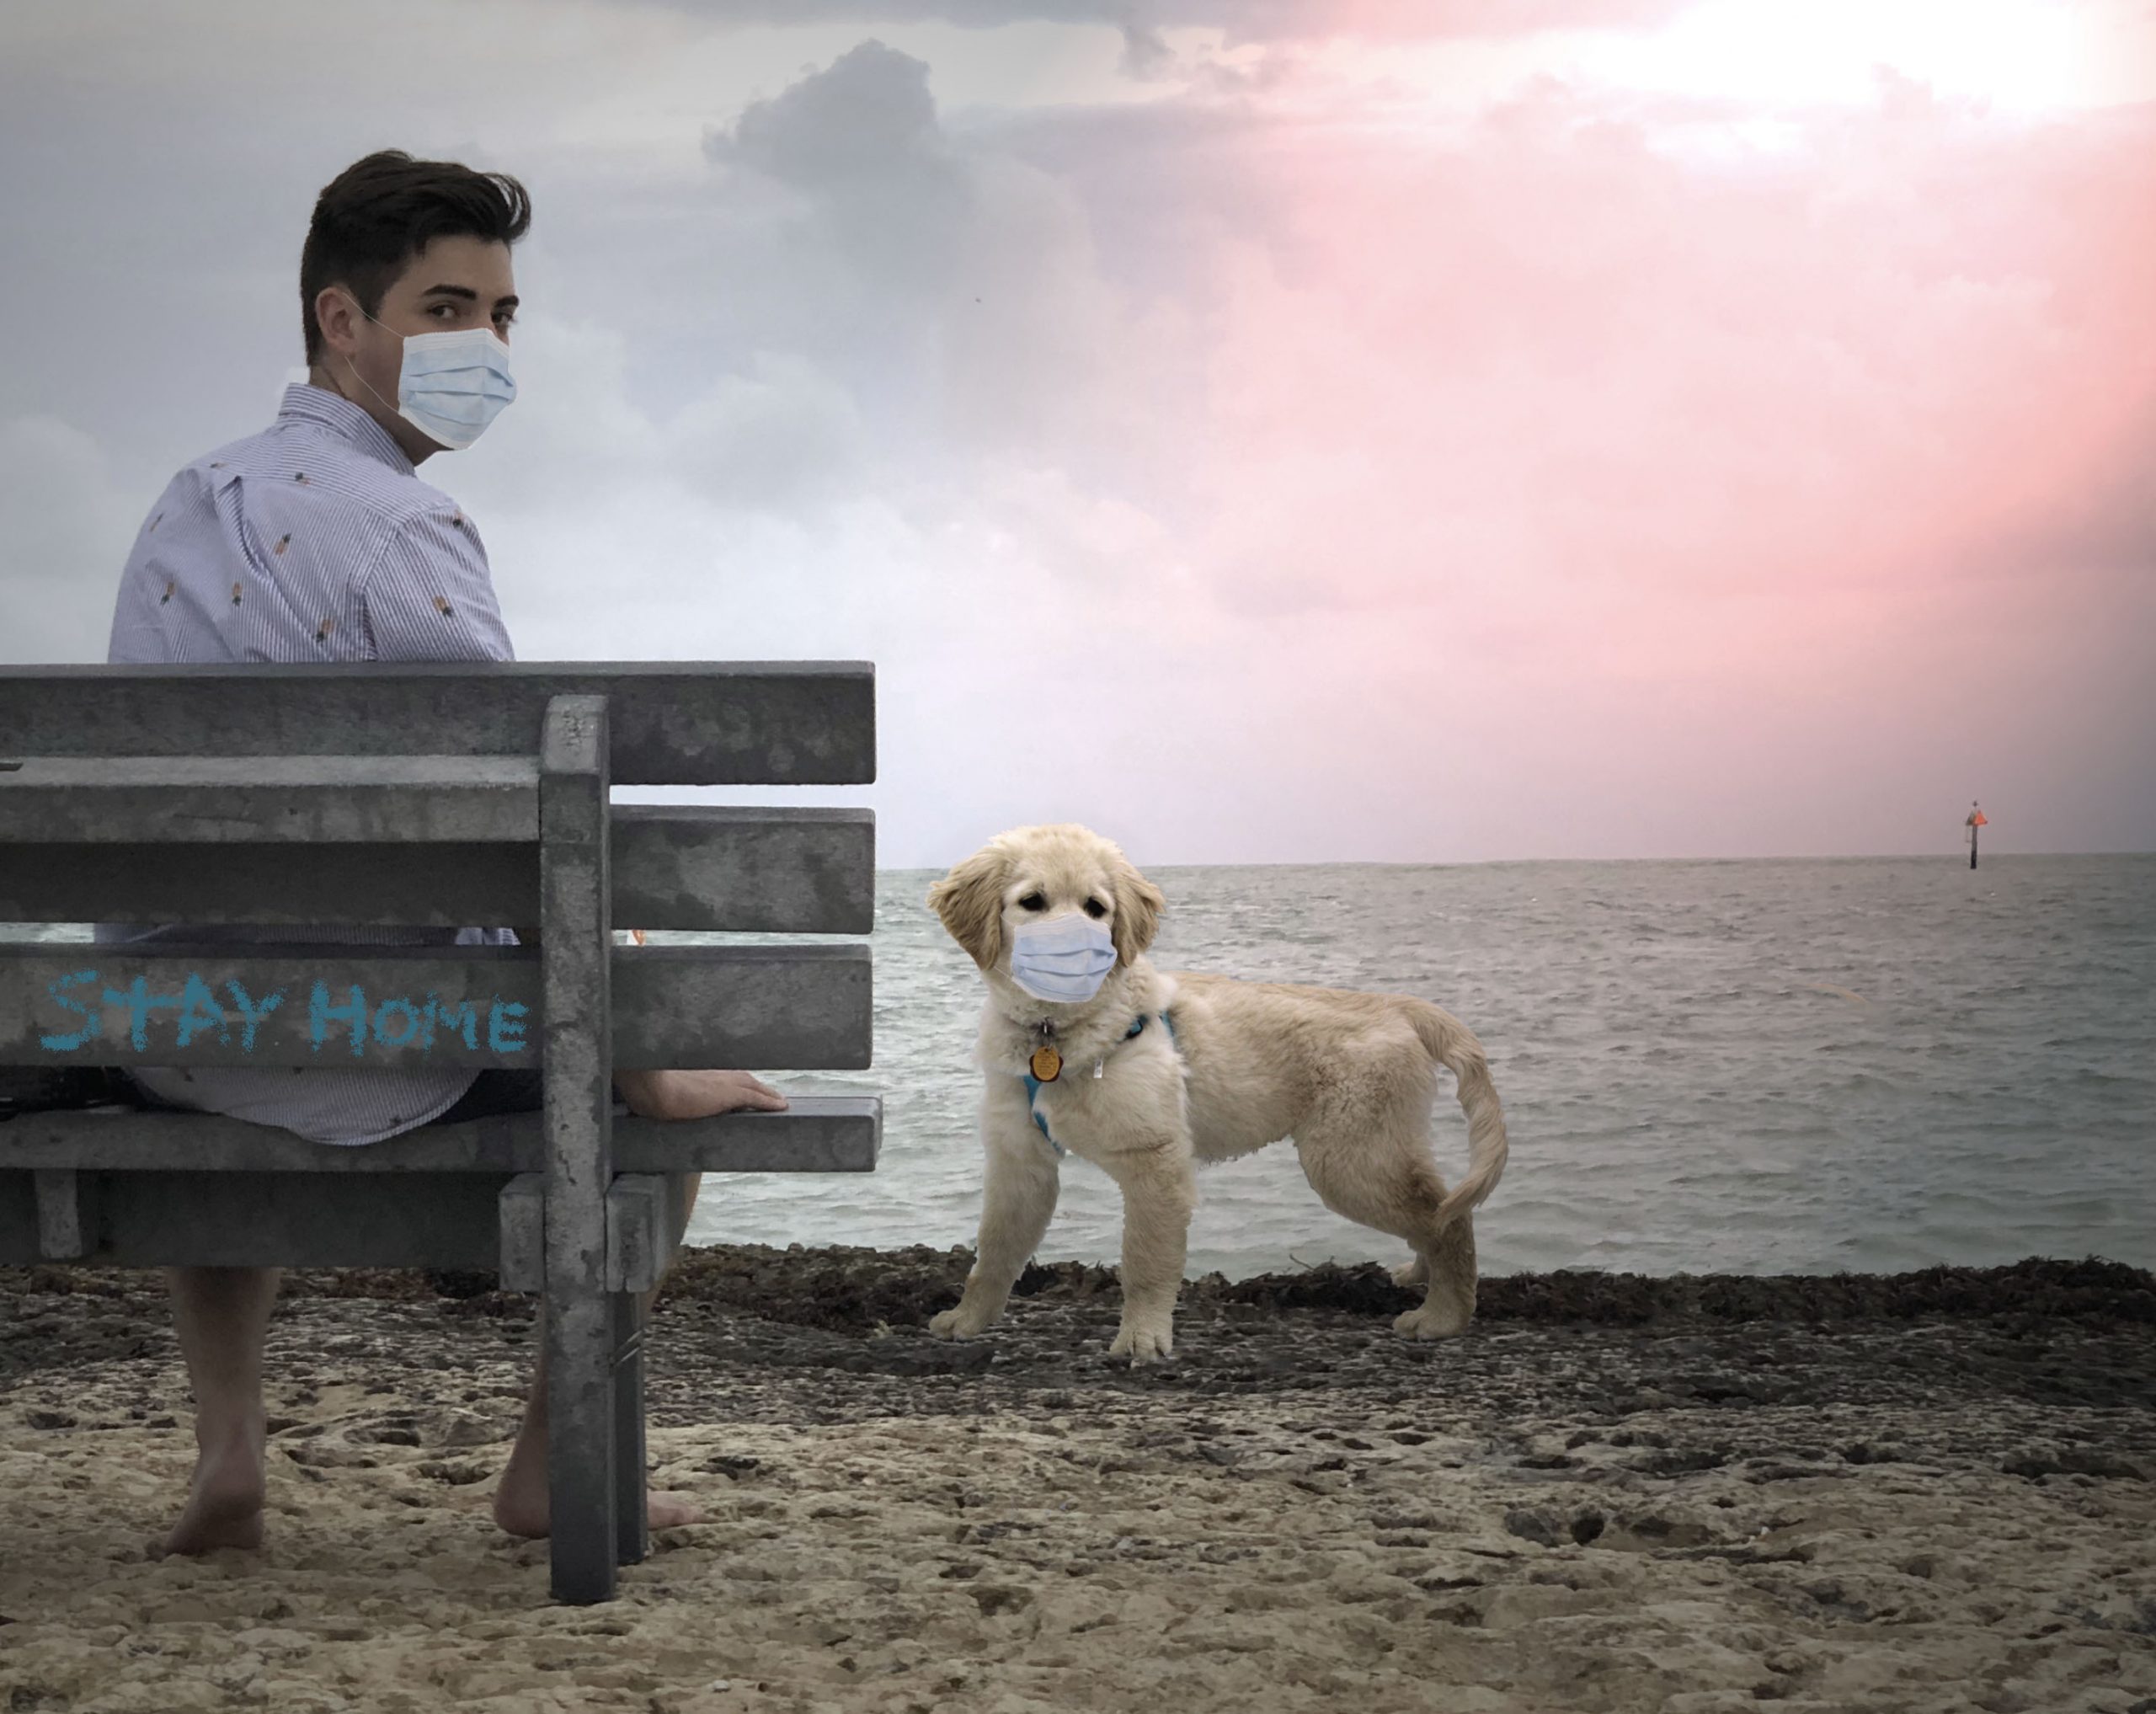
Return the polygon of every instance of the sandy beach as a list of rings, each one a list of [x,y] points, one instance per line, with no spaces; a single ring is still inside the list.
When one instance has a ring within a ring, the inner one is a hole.
[[[1385,1323],[1408,1300],[1372,1268],[1186,1287],[1173,1363],[1136,1372],[1105,1357],[1118,1305],[1112,1273],[1072,1265],[1030,1271],[1002,1328],[975,1344],[938,1344],[921,1328],[958,1291],[963,1252],[728,1249],[692,1252],[654,1319],[651,1400],[655,1480],[700,1500],[710,1520],[664,1535],[608,1605],[550,1605],[543,1544],[514,1544],[488,1521],[487,1494],[515,1421],[531,1339],[531,1306],[481,1276],[293,1275],[272,1330],[270,1539],[261,1553],[160,1562],[149,1551],[178,1503],[191,1452],[184,1375],[155,1277],[51,1268],[0,1272],[0,1693],[8,1711],[745,1710],[1562,1711],[2156,1711],[2156,1278],[2101,1262],[1816,1279],[1555,1275],[1487,1280],[1476,1327],[1451,1344],[1404,1344]]]

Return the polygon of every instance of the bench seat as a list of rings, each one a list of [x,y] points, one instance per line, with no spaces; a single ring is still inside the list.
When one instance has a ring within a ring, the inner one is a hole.
[[[516,1172],[543,1170],[547,1149],[536,1113],[500,1115],[414,1130],[370,1145],[349,1146],[316,1143],[283,1129],[223,1116],[108,1108],[28,1112],[0,1124],[0,1197],[11,1173],[65,1167],[102,1173],[183,1170],[344,1176],[471,1172]],[[612,1121],[613,1165],[627,1172],[873,1172],[880,1150],[882,1103],[874,1097],[792,1097],[786,1113],[739,1113],[697,1120],[658,1121],[617,1113]]]
[[[507,1290],[543,1289],[543,1191],[547,1145],[538,1113],[491,1116],[351,1147],[315,1143],[284,1130],[221,1116],[108,1108],[25,1113],[0,1124],[0,1265],[73,1262],[123,1267],[194,1266],[427,1268],[498,1271]],[[674,1180],[685,1173],[740,1172],[871,1172],[880,1145],[881,1105],[873,1097],[799,1097],[782,1113],[741,1113],[700,1120],[660,1122],[623,1114],[614,1117],[609,1250],[616,1291],[655,1284],[670,1249]]]

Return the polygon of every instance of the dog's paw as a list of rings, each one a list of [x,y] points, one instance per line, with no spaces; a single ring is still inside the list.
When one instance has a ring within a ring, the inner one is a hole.
[[[932,1336],[945,1339],[964,1339],[982,1332],[995,1318],[969,1309],[963,1304],[933,1316],[928,1324],[928,1330]]]
[[[1124,1325],[1109,1348],[1111,1357],[1128,1357],[1134,1364],[1161,1360],[1171,1356],[1173,1343],[1171,1325],[1165,1323]]]
[[[1439,1339],[1456,1337],[1465,1332],[1472,1316],[1471,1307],[1458,1308],[1426,1305],[1397,1316],[1393,1324],[1396,1332],[1403,1337],[1423,1339]]]
[[[1411,1290],[1425,1287],[1428,1281],[1428,1263],[1426,1257],[1417,1255],[1409,1262],[1391,1269],[1390,1277],[1395,1285]]]

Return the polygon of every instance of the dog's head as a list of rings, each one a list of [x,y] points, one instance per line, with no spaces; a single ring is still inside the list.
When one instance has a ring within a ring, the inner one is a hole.
[[[931,888],[926,900],[953,937],[984,971],[995,972],[1004,964],[1012,931],[1024,923],[1080,911],[1107,926],[1122,969],[1151,946],[1165,902],[1162,894],[1131,864],[1114,843],[1075,823],[1019,828],[1000,835]]]

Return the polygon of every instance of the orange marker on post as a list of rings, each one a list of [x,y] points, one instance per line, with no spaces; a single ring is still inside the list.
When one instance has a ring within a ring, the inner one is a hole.
[[[1973,799],[1972,810],[1965,823],[1967,829],[1970,853],[1970,867],[1973,871],[1977,866],[1977,829],[1989,823]]]

